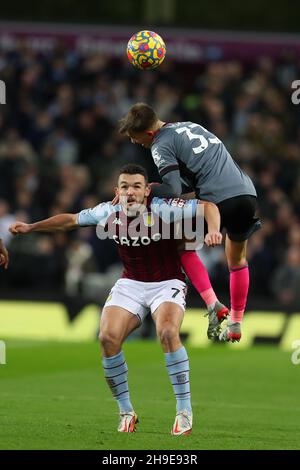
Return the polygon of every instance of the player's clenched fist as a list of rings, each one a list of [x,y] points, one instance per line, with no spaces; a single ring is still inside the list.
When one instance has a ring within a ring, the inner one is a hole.
[[[9,228],[9,231],[14,235],[18,234],[22,234],[29,233],[31,229],[31,224],[24,223],[22,222],[16,221],[16,222],[12,224]]]
[[[205,237],[205,243],[207,246],[211,246],[220,245],[222,242],[222,234],[219,232],[209,232],[211,233],[207,233]]]

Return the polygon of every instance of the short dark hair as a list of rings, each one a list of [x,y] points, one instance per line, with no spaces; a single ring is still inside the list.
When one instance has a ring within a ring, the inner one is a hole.
[[[130,108],[126,116],[122,118],[119,122],[119,132],[123,135],[129,132],[137,133],[145,131],[151,128],[158,119],[156,114],[154,110],[148,105],[144,103],[137,103]]]
[[[119,173],[119,177],[121,174],[125,174],[134,175],[139,174],[143,176],[144,176],[146,183],[148,183],[148,177],[147,172],[143,166],[136,164],[130,163],[125,165],[120,169]]]

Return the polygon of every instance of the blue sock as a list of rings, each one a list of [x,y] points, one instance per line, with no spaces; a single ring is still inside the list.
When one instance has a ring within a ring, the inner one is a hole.
[[[191,413],[192,412],[191,405],[190,389],[189,372],[189,361],[188,356],[184,345],[176,351],[169,353],[165,353],[165,357],[166,365],[177,403],[176,407],[176,411],[179,412],[185,410]]]
[[[121,351],[120,353],[114,356],[110,357],[103,357],[102,362],[104,370],[105,377],[114,397],[118,403],[120,412],[134,411],[130,400],[127,376],[128,369],[123,352]]]

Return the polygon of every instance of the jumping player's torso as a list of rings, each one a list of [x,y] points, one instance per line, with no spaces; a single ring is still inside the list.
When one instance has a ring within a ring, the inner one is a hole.
[[[178,122],[165,124],[156,135],[151,148],[152,156],[162,178],[167,172],[178,169],[180,172],[182,183],[192,188],[196,191],[196,196],[200,199],[218,203],[226,199],[241,195],[251,195],[256,196],[256,192],[253,184],[250,178],[244,173],[233,159],[222,142],[213,134],[200,125],[190,122]]]

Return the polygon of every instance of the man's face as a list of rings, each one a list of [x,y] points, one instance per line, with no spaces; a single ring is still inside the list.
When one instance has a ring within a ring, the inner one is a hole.
[[[146,203],[146,199],[149,195],[151,190],[145,180],[144,176],[140,174],[131,175],[129,174],[120,174],[118,181],[118,187],[114,189],[117,196],[118,194],[119,199],[124,211],[128,216],[132,217],[136,217],[140,213],[144,211],[144,207],[143,207]]]
[[[153,131],[144,131],[138,133],[128,132],[128,135],[130,139],[133,144],[139,144],[145,147],[145,148],[149,148],[151,146],[154,136],[155,132]]]

